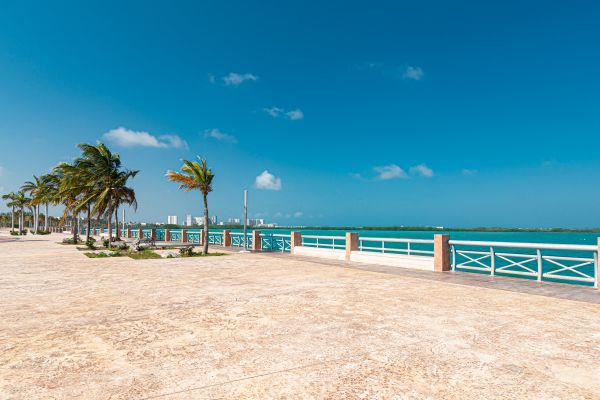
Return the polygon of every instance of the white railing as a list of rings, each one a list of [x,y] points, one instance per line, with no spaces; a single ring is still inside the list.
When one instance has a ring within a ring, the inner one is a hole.
[[[477,271],[489,273],[493,276],[497,274],[502,274],[535,277],[539,282],[544,278],[560,280],[593,283],[594,287],[598,286],[597,268],[598,258],[598,247],[593,245],[583,245],[532,243],[472,241],[450,240],[452,259],[452,270],[460,269]],[[580,252],[591,253],[591,257],[580,257],[572,255],[557,255],[543,254],[544,250],[559,252]],[[495,249],[518,249],[533,250],[534,253],[501,252]],[[465,246],[469,249],[461,249],[456,246]],[[462,263],[457,261],[459,257],[463,259]],[[486,250],[478,250],[483,247]]]
[[[208,242],[209,244],[218,245],[223,245],[223,235],[224,237],[223,231],[219,232],[210,232],[209,230],[208,238]]]
[[[245,238],[243,232],[232,232],[230,233],[231,241],[231,246],[236,247],[244,247],[246,242],[247,242],[248,249],[252,247],[252,234],[247,232]]]
[[[263,251],[272,251],[289,252],[291,249],[291,239],[290,235],[278,234],[261,234],[261,247]]]
[[[345,249],[345,242],[346,238],[343,236],[328,236],[306,235],[302,235],[302,246],[313,247],[318,248],[341,249]],[[309,241],[304,240],[309,238]]]
[[[397,253],[409,255],[422,255],[433,256],[434,252],[433,250],[427,250],[414,248],[414,245],[411,249],[411,244],[429,245],[433,246],[434,241],[425,239],[388,238],[364,237],[359,239],[359,251],[364,251],[386,253]],[[394,244],[405,244],[407,247],[394,247]],[[381,243],[377,246],[372,245],[372,243]],[[386,243],[388,244],[386,248]]]

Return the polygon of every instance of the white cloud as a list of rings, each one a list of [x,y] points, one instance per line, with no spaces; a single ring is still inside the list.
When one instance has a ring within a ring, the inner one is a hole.
[[[5,170],[3,166],[0,166],[0,176],[1,176],[3,175]]]
[[[303,212],[299,211],[297,211],[293,214],[294,218],[301,218],[303,216]]]
[[[304,118],[304,116],[303,112],[299,109],[295,109],[287,112],[286,113],[290,120],[300,120]]]
[[[259,175],[255,178],[255,187],[258,189],[273,190],[277,191],[281,190],[282,186],[281,179],[277,177],[272,174],[267,170],[265,170]]]
[[[212,128],[214,129],[206,130],[204,132],[204,136],[207,138],[212,138],[221,141],[223,141],[231,143],[237,143],[237,139],[232,135],[222,132],[218,129],[216,128]]]
[[[222,78],[226,86],[238,86],[246,81],[258,81],[258,76],[248,73],[241,74],[232,72]]]
[[[304,117],[303,111],[299,109],[296,109],[288,111],[284,109],[279,107],[274,106],[269,108],[264,108],[263,111],[275,118],[280,117],[278,116],[284,115],[292,121],[297,120],[302,120]]]
[[[103,134],[103,138],[123,147],[143,147],[166,148],[188,148],[187,143],[177,135],[168,135],[156,136],[144,131],[135,131],[122,127],[118,127]]]
[[[208,75],[208,80],[211,84],[215,84],[216,82],[216,76],[214,74],[210,73]]]
[[[417,174],[423,177],[427,177],[428,178],[433,176],[433,170],[430,168],[425,164],[420,164],[414,166],[410,168],[410,173],[413,174]]]
[[[461,171],[462,175],[469,176],[471,176],[477,174],[479,171],[476,169],[466,169],[466,168]]]
[[[378,166],[373,168],[377,175],[376,179],[380,180],[401,179],[405,179],[409,177],[404,170],[398,166],[394,164],[384,166]]]
[[[268,108],[264,108],[263,111],[264,111],[271,116],[275,118],[279,117],[284,111],[284,110],[278,107],[273,106],[273,107]]]
[[[423,78],[424,74],[423,70],[419,67],[410,66],[406,66],[403,71],[402,76],[403,79],[407,79],[419,81]]]

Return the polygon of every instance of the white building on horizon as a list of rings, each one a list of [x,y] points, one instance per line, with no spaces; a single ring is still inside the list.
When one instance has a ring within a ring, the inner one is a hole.
[[[169,224],[177,225],[177,216],[175,215],[171,216],[168,216],[167,221],[168,225]]]
[[[192,215],[188,214],[186,216],[186,225],[188,226],[192,226]]]

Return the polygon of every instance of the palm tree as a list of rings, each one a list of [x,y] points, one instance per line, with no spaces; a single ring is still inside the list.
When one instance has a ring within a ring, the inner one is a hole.
[[[22,191],[18,191],[14,199],[15,206],[20,209],[19,228],[19,234],[23,233],[24,227],[24,208],[28,205],[31,200],[30,198],[26,197],[24,192]]]
[[[182,189],[186,192],[196,189],[202,193],[204,206],[204,219],[203,250],[204,254],[208,254],[208,239],[209,229],[208,204],[207,199],[208,193],[212,192],[212,183],[214,176],[211,169],[207,167],[206,160],[198,156],[199,161],[194,161],[182,160],[184,165],[181,168],[181,172],[168,171],[166,177],[173,182],[179,183],[179,189]]]
[[[2,199],[6,201],[8,207],[11,207],[11,231],[14,231],[15,223],[15,209],[17,205],[15,201],[17,195],[15,192],[11,192],[2,196]]]
[[[31,199],[28,205],[32,212],[33,223],[34,225],[33,227],[36,234],[38,233],[39,223],[39,205],[42,201],[42,196],[43,180],[39,177],[34,175],[32,181],[27,181],[21,186],[21,190],[31,196]]]
[[[119,153],[112,153],[104,143],[98,142],[97,145],[83,144],[77,145],[82,151],[82,156],[75,161],[75,165],[80,171],[82,179],[88,178],[88,184],[82,192],[84,193],[79,203],[81,207],[93,201],[94,205],[92,212],[99,217],[106,215],[108,224],[109,246],[112,242],[112,216],[120,204],[128,204],[137,207],[137,203],[134,190],[126,185],[128,180],[136,176],[139,171],[134,171],[122,169]]]

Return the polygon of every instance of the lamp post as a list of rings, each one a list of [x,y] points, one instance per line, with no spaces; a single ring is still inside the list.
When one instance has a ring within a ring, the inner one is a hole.
[[[247,203],[248,195],[247,190],[244,190],[244,229],[243,233],[244,237],[244,252],[248,251],[247,234]]]

